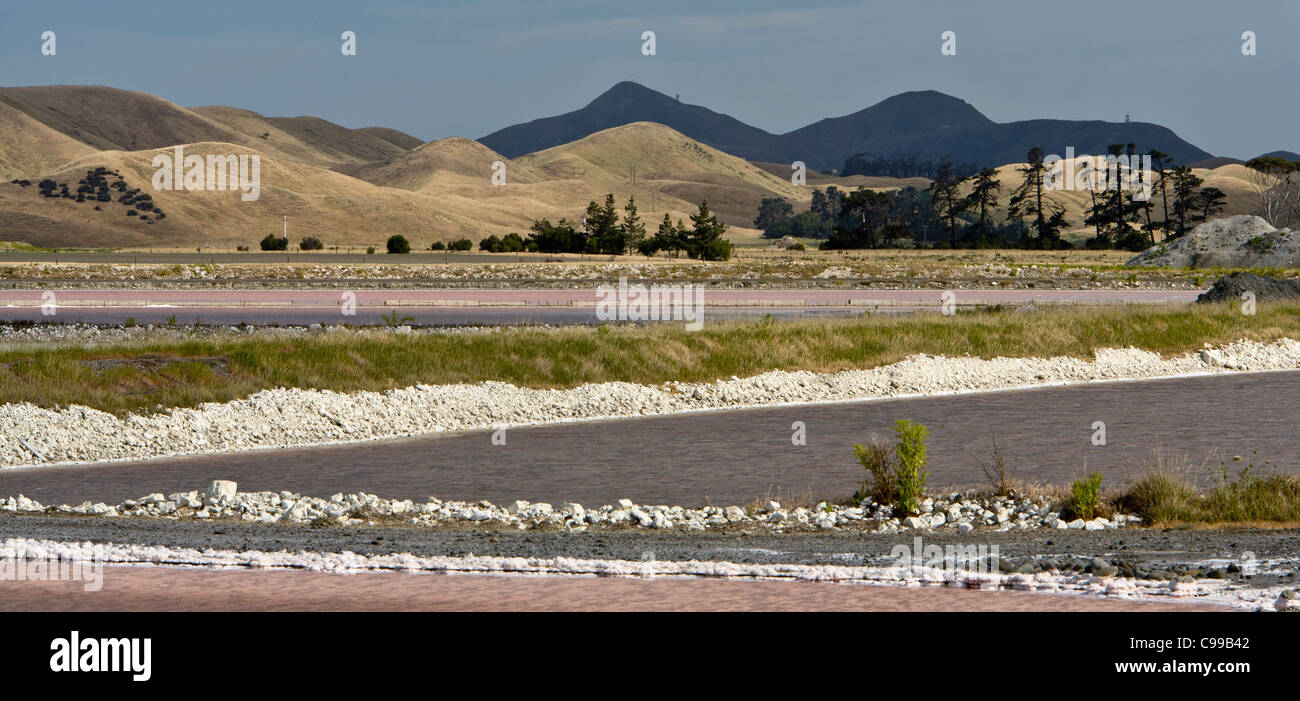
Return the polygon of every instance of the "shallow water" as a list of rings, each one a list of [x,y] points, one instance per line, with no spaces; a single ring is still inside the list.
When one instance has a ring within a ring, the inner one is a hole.
[[[362,491],[392,498],[488,499],[501,504],[517,498],[556,503],[576,501],[593,507],[627,497],[639,503],[696,505],[744,503],[764,495],[844,499],[865,476],[850,447],[875,432],[888,435],[896,418],[914,419],[929,426],[930,486],[977,485],[985,481],[975,458],[990,463],[993,433],[1011,465],[1012,476],[1031,482],[1067,483],[1086,469],[1103,471],[1106,487],[1117,487],[1141,472],[1157,446],[1192,463],[1191,477],[1208,481],[1221,461],[1239,455],[1293,474],[1300,473],[1300,432],[1296,431],[1300,372],[1283,372],[1114,383],[926,398],[692,414],[508,429],[504,446],[493,445],[489,430],[324,447],[72,467],[0,471],[0,496],[23,494],[45,503],[115,502],[157,491],[165,494],[204,488],[214,478],[237,480],[241,490],[289,490],[315,496]],[[793,421],[806,423],[807,445],[795,446],[791,441]],[[1095,421],[1106,423],[1106,445],[1092,445]]]

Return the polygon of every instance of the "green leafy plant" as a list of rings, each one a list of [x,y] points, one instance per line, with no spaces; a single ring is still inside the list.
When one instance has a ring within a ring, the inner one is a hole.
[[[1098,471],[1094,471],[1085,478],[1076,478],[1071,485],[1071,493],[1065,509],[1069,514],[1085,520],[1091,520],[1097,515],[1097,511],[1100,504],[1100,488],[1104,476]]]
[[[388,254],[410,254],[410,245],[407,239],[401,235],[393,235],[386,241],[386,246]]]
[[[873,436],[866,446],[859,444],[853,445],[855,457],[870,475],[854,496],[853,504],[860,504],[869,497],[878,503],[897,506],[906,514],[915,514],[920,512],[920,502],[924,499],[928,477],[926,440],[928,435],[928,428],[918,423],[900,419],[895,422],[896,443],[892,449],[877,437]]]
[[[915,514],[920,512],[920,501],[925,497],[926,483],[928,478],[926,441],[929,431],[924,425],[899,418],[895,423],[895,430],[898,440],[896,449],[898,463],[895,469],[899,496],[899,504],[906,513]]]
[[[399,316],[397,311],[393,310],[389,315],[383,315],[382,317],[389,328],[395,328],[399,326],[402,326],[414,321],[413,317],[407,315]]]
[[[897,502],[897,486],[894,479],[894,460],[891,447],[887,445],[877,436],[872,436],[866,446],[859,444],[853,444],[855,457],[868,473],[868,477],[852,498],[852,503],[856,506],[870,498],[877,503],[889,505]]]

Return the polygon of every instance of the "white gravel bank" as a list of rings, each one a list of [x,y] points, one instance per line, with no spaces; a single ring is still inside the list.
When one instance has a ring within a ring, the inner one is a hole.
[[[496,382],[467,385],[422,385],[383,392],[346,393],[282,388],[262,391],[242,400],[121,418],[83,406],[52,410],[24,403],[0,405],[0,467],[139,459],[176,455],[315,445],[476,429],[802,403],[838,402],[1130,379],[1144,379],[1228,372],[1300,369],[1300,341],[1285,339],[1269,344],[1244,341],[1170,358],[1132,348],[1098,350],[1091,361],[1074,358],[995,358],[913,356],[897,363],[868,370],[827,373],[777,371],[708,383],[671,383],[649,386],[621,382],[590,384],[564,390],[537,390]]]
[[[766,579],[916,586],[944,586],[1068,593],[1142,600],[1176,598],[1226,605],[1245,610],[1281,610],[1295,607],[1295,594],[1288,587],[1238,589],[1221,580],[1155,581],[1074,573],[1001,574],[912,566],[862,566],[731,563],[724,561],[690,561],[684,562],[478,556],[454,557],[418,557],[411,554],[361,555],[349,552],[337,553],[209,550],[114,544],[71,543],[32,539],[11,538],[0,542],[0,557],[123,565],[246,567],[296,569],[319,572],[352,573],[371,571],[545,575],[674,576]]]

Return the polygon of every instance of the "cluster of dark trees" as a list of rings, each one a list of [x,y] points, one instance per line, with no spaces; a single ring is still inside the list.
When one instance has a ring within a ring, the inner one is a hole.
[[[582,253],[620,255],[633,251],[649,256],[662,251],[675,255],[685,252],[689,257],[707,260],[728,260],[732,254],[732,244],[723,238],[726,228],[709,209],[707,201],[700,203],[698,213],[690,216],[691,224],[686,226],[680,219],[675,225],[667,213],[654,235],[649,235],[639,216],[634,199],[630,197],[620,218],[613,194],[607,194],[603,205],[591,201],[580,226],[575,226],[562,218],[557,225],[546,219],[535,221],[527,238],[509,245],[522,245],[522,250],[546,253]],[[490,237],[479,244],[481,249],[488,250],[483,243],[492,244]],[[518,235],[510,234],[500,241],[504,248],[506,239]]]
[[[957,176],[966,177],[981,171],[978,165],[971,163],[955,163],[945,160],[936,161],[930,160],[920,160],[914,155],[889,158],[866,153],[849,156],[845,161],[841,175],[847,176],[852,175],[881,176],[899,178],[922,177],[932,180],[937,178],[941,169],[947,164]]]
[[[1116,248],[1139,251],[1155,244],[1157,232],[1162,232],[1165,239],[1178,238],[1224,209],[1226,194],[1216,187],[1202,187],[1203,181],[1184,165],[1173,165],[1169,156],[1157,150],[1146,153],[1150,158],[1154,179],[1149,196],[1144,200],[1134,200],[1130,191],[1110,187],[1090,190],[1091,204],[1085,215],[1084,224],[1094,226],[1095,236],[1084,243],[1088,248]],[[1135,144],[1112,144],[1108,148],[1108,155],[1131,157],[1136,154]]]
[[[85,176],[78,181],[76,190],[72,191],[68,183],[59,183],[52,179],[43,179],[37,183],[37,188],[41,196],[48,198],[61,198],[81,202],[94,203],[94,209],[102,211],[102,204],[113,202],[113,195],[109,190],[116,190],[119,194],[117,202],[127,208],[126,215],[132,217],[138,217],[143,221],[160,220],[166,217],[165,213],[153,203],[152,196],[137,189],[129,189],[119,172],[101,166],[86,171]],[[27,180],[13,180],[14,183],[26,187],[32,184]]]
[[[1277,228],[1300,228],[1300,161],[1290,161],[1274,156],[1261,156],[1246,163],[1251,170],[1248,177],[1260,215]]]
[[[844,191],[830,185],[826,190],[814,189],[809,210],[795,214],[792,205],[783,197],[764,197],[760,203],[755,226],[763,230],[764,237],[777,239],[787,236],[824,239],[821,249],[835,249],[875,247],[900,238],[913,239],[913,232],[920,232],[924,236],[929,228],[930,199],[927,192],[910,186],[893,192],[877,192],[860,188],[855,191]]]
[[[518,233],[510,233],[502,237],[491,235],[481,240],[479,244],[480,250],[488,252],[498,253],[521,252],[527,250],[526,242]]]
[[[848,194],[829,186],[825,192],[815,189],[810,210],[796,214],[788,201],[778,197],[762,199],[755,222],[768,238],[792,237],[823,238],[822,249],[867,248],[896,245],[909,239],[924,245],[958,248],[1003,247],[1056,249],[1072,247],[1060,234],[1070,225],[1049,181],[1053,170],[1042,147],[1029,149],[1025,164],[1018,169],[1022,177],[1006,200],[1006,216],[999,222],[994,213],[1001,206],[1002,185],[996,169],[984,168],[968,173],[969,167],[946,162],[936,165],[926,191],[908,188],[892,192],[877,192],[861,188]],[[1168,155],[1152,149],[1149,197],[1133,199],[1135,188],[1142,189],[1124,164],[1115,170],[1093,168],[1088,191],[1090,202],[1082,224],[1093,227],[1095,235],[1084,243],[1088,248],[1119,248],[1138,251],[1155,244],[1158,232],[1165,239],[1176,238],[1224,209],[1225,194],[1217,188],[1207,186],[1185,166],[1174,165]],[[1128,161],[1137,153],[1134,144],[1108,146],[1108,155]],[[1285,172],[1279,181],[1279,168],[1273,166],[1273,182],[1287,183]],[[916,174],[900,166],[893,172]],[[1108,182],[1111,175],[1127,183]],[[931,244],[930,232],[937,234]],[[883,170],[871,174],[890,174]]]
[[[472,250],[473,245],[470,239],[465,238],[447,243],[440,242],[434,242],[430,247],[431,250],[439,251],[443,250],[454,251],[467,251]]]

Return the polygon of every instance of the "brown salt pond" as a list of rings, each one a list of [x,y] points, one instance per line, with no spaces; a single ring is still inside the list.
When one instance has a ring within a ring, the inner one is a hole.
[[[0,581],[0,611],[464,611],[762,611],[908,612],[917,611],[1225,611],[1220,607],[1192,602],[1107,599],[1070,595],[1012,591],[986,591],[937,587],[911,588],[861,584],[674,578],[632,578],[381,573],[335,574],[299,571],[144,567],[107,567],[100,591],[86,591],[83,583],[71,581]]]

